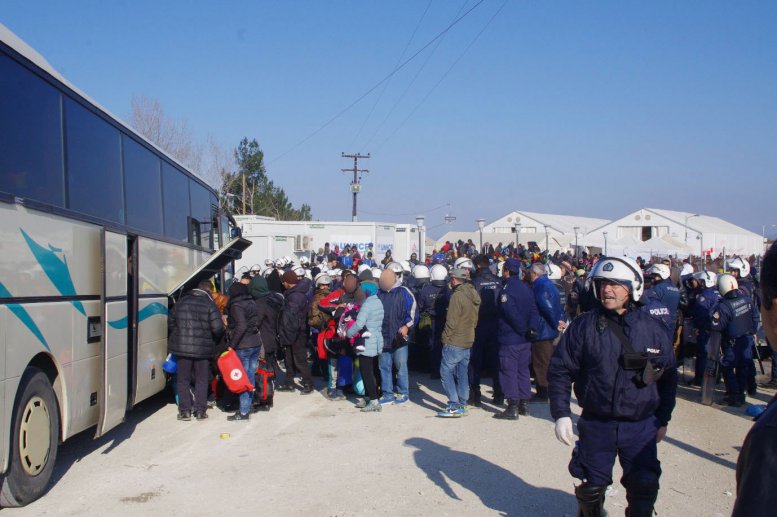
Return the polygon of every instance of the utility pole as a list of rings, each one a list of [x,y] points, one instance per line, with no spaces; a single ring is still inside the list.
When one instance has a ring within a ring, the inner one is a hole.
[[[342,158],[352,158],[354,162],[353,168],[345,169],[340,169],[344,172],[353,172],[353,179],[351,183],[352,201],[352,221],[357,222],[357,196],[361,189],[361,173],[367,173],[370,171],[366,169],[358,169],[358,159],[366,159],[370,158],[370,153],[363,155],[359,153],[353,154],[340,153]]]
[[[246,213],[246,175],[242,173],[242,214],[245,215]]]

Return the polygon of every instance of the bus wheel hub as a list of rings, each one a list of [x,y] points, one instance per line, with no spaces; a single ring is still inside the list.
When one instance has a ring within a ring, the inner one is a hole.
[[[29,476],[36,476],[42,471],[46,464],[50,448],[50,414],[46,404],[42,398],[35,396],[30,399],[24,409],[19,436],[19,450],[23,469]]]

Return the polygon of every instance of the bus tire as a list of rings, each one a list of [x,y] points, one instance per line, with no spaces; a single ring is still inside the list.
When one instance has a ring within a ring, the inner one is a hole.
[[[14,406],[11,434],[9,465],[3,480],[0,492],[0,507],[15,507],[24,506],[36,500],[45,494],[52,476],[57,454],[60,435],[59,414],[57,401],[49,379],[43,371],[34,367],[28,367],[22,377]]]

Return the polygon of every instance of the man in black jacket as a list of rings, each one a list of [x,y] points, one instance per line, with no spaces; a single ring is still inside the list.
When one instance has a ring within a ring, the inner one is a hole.
[[[302,394],[309,394],[313,392],[313,383],[310,369],[307,362],[307,353],[306,346],[308,334],[307,317],[310,303],[306,285],[300,282],[298,277],[293,271],[288,271],[281,276],[285,290],[285,302],[281,313],[278,327],[280,344],[285,347],[286,377],[285,383],[277,388],[277,391],[295,391],[294,375],[295,367],[302,377],[303,383]]]
[[[770,402],[765,411],[760,415],[745,439],[739,457],[736,470],[737,496],[732,517],[748,516],[753,517],[773,515],[777,506],[777,493],[774,489],[777,484],[777,395]],[[777,351],[777,244],[773,244],[764,257],[761,275],[761,285],[762,301],[761,308],[762,324],[768,341],[773,349]]]
[[[202,280],[197,287],[184,295],[175,306],[168,317],[168,351],[177,357],[177,390],[179,397],[179,420],[191,421],[192,399],[190,395],[192,376],[194,376],[194,413],[197,420],[207,419],[206,411],[209,370],[209,361],[214,355],[216,343],[220,340],[224,332],[224,328],[221,316],[210,294],[212,287],[209,280]]]

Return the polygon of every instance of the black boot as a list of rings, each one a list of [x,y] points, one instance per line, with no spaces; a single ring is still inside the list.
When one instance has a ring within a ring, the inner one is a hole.
[[[502,412],[496,414],[492,417],[496,419],[511,420],[518,420],[519,416],[519,402],[514,400],[507,400],[507,408]]]
[[[518,403],[518,414],[522,416],[524,416],[528,415],[528,405],[529,401],[527,400],[520,400]]]
[[[603,507],[605,498],[606,486],[590,486],[583,484],[575,488],[575,494],[578,500],[579,508],[578,517],[600,517],[606,515]]]
[[[646,472],[641,475],[636,475],[634,481],[628,483],[627,487],[626,497],[628,504],[624,514],[628,517],[652,517],[654,512],[654,507],[657,497],[659,488],[658,477],[651,472]]]
[[[479,387],[470,386],[470,396],[468,401],[468,405],[475,407],[481,407],[481,392]]]
[[[282,392],[291,392],[295,391],[295,386],[291,383],[287,382],[282,384],[281,384],[275,388],[275,391]]]
[[[307,383],[303,385],[303,388],[301,392],[304,395],[311,394],[314,390],[313,386],[314,385]]]
[[[496,405],[502,405],[505,403],[505,399],[504,394],[499,391],[495,391],[493,397],[493,403]]]
[[[546,403],[549,401],[548,392],[548,388],[546,387],[537,386],[536,390],[536,394],[528,401],[531,403]]]

